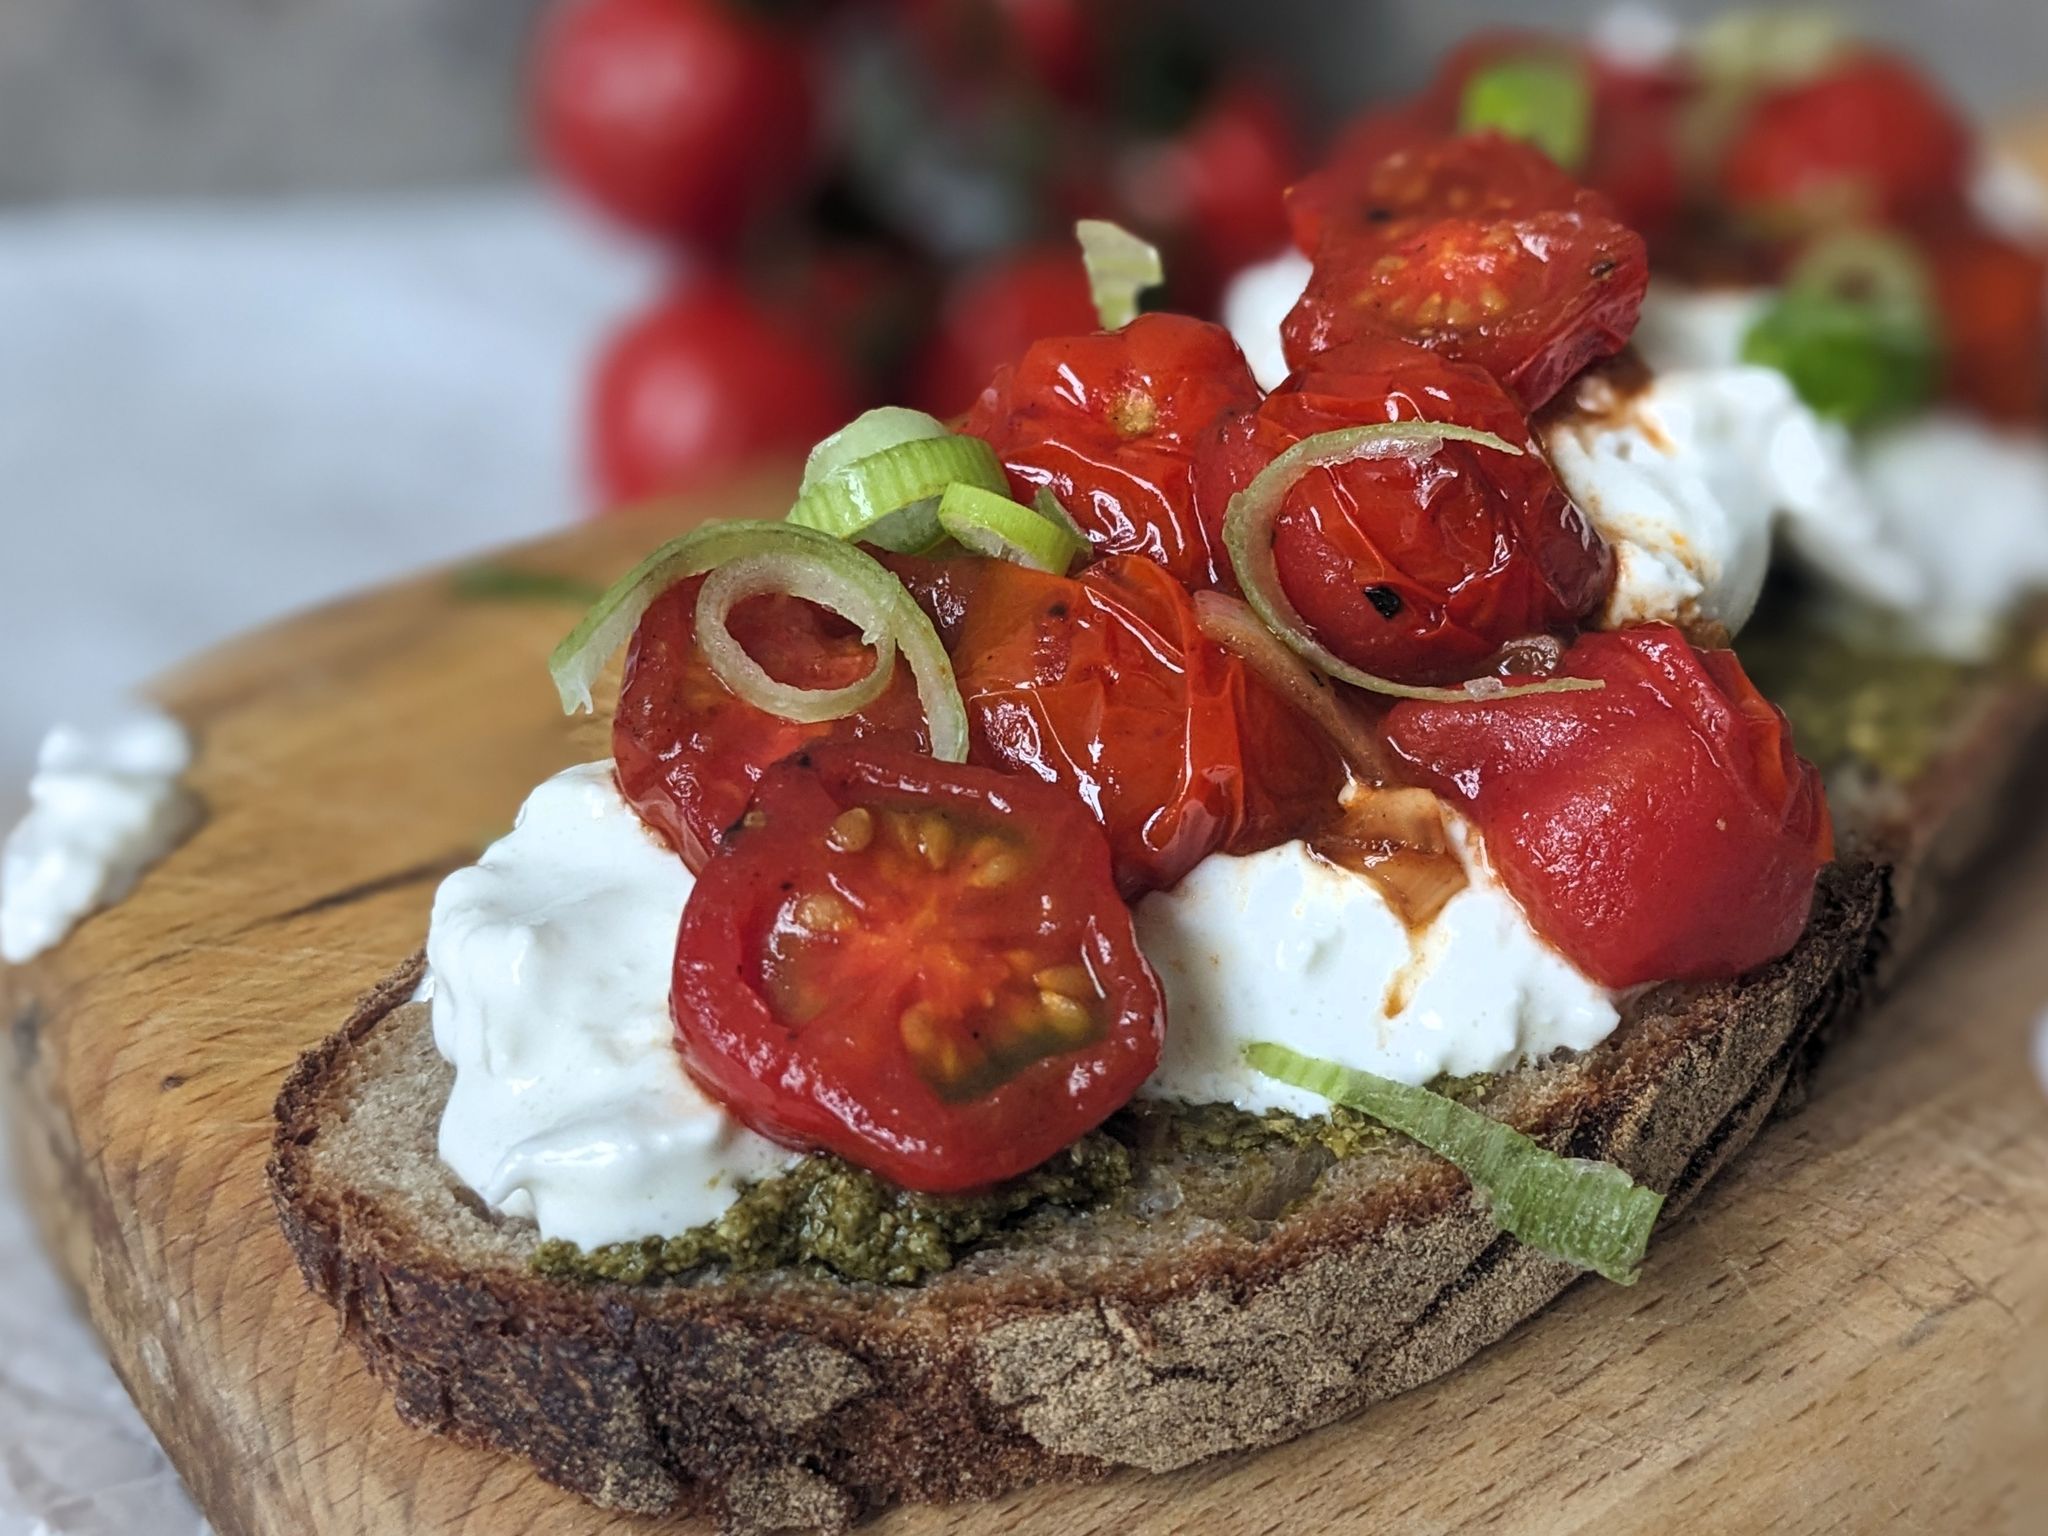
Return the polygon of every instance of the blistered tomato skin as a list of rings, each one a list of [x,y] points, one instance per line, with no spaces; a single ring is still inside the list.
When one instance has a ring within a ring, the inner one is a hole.
[[[802,753],[765,774],[746,824],[703,870],[686,907],[678,941],[671,1005],[680,1053],[693,1078],[751,1128],[791,1148],[825,1148],[908,1189],[952,1193],[1019,1175],[1075,1141],[1127,1102],[1158,1064],[1165,1004],[1111,878],[1104,836],[1077,799],[1041,782],[870,747],[826,746]]]
[[[1489,860],[1544,937],[1591,977],[1614,989],[1662,981],[1733,978],[1785,954],[1805,931],[1818,872],[1833,856],[1831,824],[1819,773],[1794,753],[1785,716],[1756,691],[1732,652],[1695,650],[1675,628],[1651,626],[1582,636],[1563,658],[1563,675],[1605,680],[1605,689],[1453,704],[1401,702],[1386,717],[1388,740],[1419,781],[1462,806],[1477,822]]]
[[[1768,234],[1861,217],[1892,221],[1961,204],[1971,153],[1969,129],[1910,63],[1867,50],[1815,78],[1762,97],[1750,111],[1720,161],[1716,191],[1730,212]]]
[[[1471,677],[1504,643],[1569,629],[1597,607],[1612,581],[1612,556],[1552,475],[1519,408],[1485,372],[1404,342],[1375,340],[1320,356],[1266,399],[1258,412],[1252,441],[1266,462],[1306,437],[1366,423],[1408,420],[1447,422],[1488,431],[1522,450],[1519,455],[1472,443],[1448,442],[1428,457],[1365,460],[1305,473],[1284,497],[1275,527],[1274,551],[1283,589],[1324,645],[1353,666],[1400,682],[1431,683]]]
[[[1487,370],[1532,411],[1546,402],[1585,367],[1622,349],[1634,328],[1648,283],[1648,256],[1642,237],[1622,224],[1608,199],[1579,186],[1531,147],[1488,132],[1393,152],[1322,198],[1321,232],[1308,289],[1282,326],[1288,362],[1298,370],[1320,353],[1366,338],[1406,339]]]
[[[643,820],[679,851],[693,872],[701,870],[748,807],[756,782],[769,766],[808,744],[828,739],[884,739],[921,750],[927,745],[924,718],[908,668],[900,659],[890,689],[868,710],[840,721],[806,725],[780,719],[737,698],[714,674],[696,643],[694,615],[702,577],[675,585],[651,606],[634,635],[613,727],[613,753],[621,792]],[[765,596],[738,605],[727,622],[735,638],[779,681],[810,688],[842,687],[867,675],[874,656],[849,626],[796,597]]]
[[[1191,588],[1216,586],[1227,562],[1196,512],[1193,482],[1195,454],[1206,435],[1227,415],[1255,407],[1261,394],[1235,341],[1218,325],[1177,314],[1141,314],[1118,332],[1052,338],[1033,345],[1014,369],[1002,371],[969,415],[963,430],[987,440],[1003,461],[1017,495],[1028,503],[1040,489],[1049,490],[1083,529],[1098,554],[1134,554],[1153,560]]]
[[[995,561],[956,562],[924,600],[965,616],[955,628],[951,654],[970,718],[972,761],[1055,784],[1089,810],[1106,828],[1119,886],[1127,897],[1171,886],[1213,852],[1251,852],[1306,833],[1335,814],[1346,771],[1333,747],[1235,657],[1200,634],[1189,594],[1161,568],[1138,557],[1110,557],[1067,579]]]

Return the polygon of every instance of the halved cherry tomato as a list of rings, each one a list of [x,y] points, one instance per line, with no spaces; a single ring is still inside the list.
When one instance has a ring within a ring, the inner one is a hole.
[[[1488,370],[1533,411],[1586,366],[1621,350],[1635,326],[1649,278],[1643,239],[1620,222],[1608,200],[1566,178],[1539,150],[1494,134],[1478,134],[1389,155],[1327,211],[1308,289],[1282,326],[1288,361],[1298,369],[1319,352],[1367,337],[1402,337]]]
[[[1864,49],[1818,76],[1760,97],[1721,156],[1717,178],[1719,199],[1737,216],[1771,235],[1862,217],[1891,221],[1961,202],[1971,154],[1969,129],[1922,73],[1903,59]]]
[[[1563,657],[1562,675],[1604,679],[1605,689],[1453,704],[1400,702],[1386,716],[1388,738],[1422,783],[1464,807],[1482,831],[1487,859],[1545,937],[1593,979],[1616,989],[1661,980],[1732,978],[1785,953],[1804,931],[1819,869],[1833,857],[1831,824],[1819,773],[1795,754],[1786,717],[1756,691],[1733,652],[1696,649],[1673,627],[1649,627],[1583,635]]]
[[[1077,249],[1071,244],[1007,253],[961,275],[951,286],[943,302],[935,333],[915,365],[916,404],[933,414],[950,418],[970,409],[998,369],[1016,362],[1031,344],[1045,337],[1089,332],[1098,324],[1088,279]]]
[[[662,834],[694,870],[701,870],[745,811],[757,781],[769,766],[805,746],[828,739],[889,741],[921,750],[927,743],[924,715],[906,665],[899,661],[890,689],[866,711],[831,723],[803,725],[767,713],[733,695],[713,672],[696,642],[694,616],[702,577],[681,582],[658,598],[640,622],[629,650],[611,741],[621,792],[646,824]],[[778,681],[814,689],[846,686],[867,675],[874,656],[851,625],[804,601],[788,596],[762,596],[739,604],[727,621],[734,638]]]
[[[2048,412],[2048,288],[2048,261],[2040,251],[2016,244],[1959,215],[1930,228],[1921,239],[1931,266],[1936,301],[1942,321],[1944,391],[1948,396],[1993,419],[2018,425],[2038,424]]]
[[[703,487],[772,455],[798,456],[853,415],[857,393],[838,358],[782,317],[769,312],[726,279],[705,277],[694,280],[631,321],[608,343],[594,373],[587,408],[591,460],[600,491],[610,504]]]
[[[1451,129],[1428,97],[1377,107],[1353,119],[1343,129],[1319,168],[1286,190],[1286,212],[1294,243],[1304,255],[1315,257],[1327,231],[1392,221],[1393,213],[1365,200],[1379,165],[1396,153],[1422,149],[1442,141]]]
[[[1240,350],[1222,326],[1180,315],[1159,313],[1139,316],[1118,332],[1051,338],[1031,347],[1014,369],[1001,370],[968,417],[963,430],[987,440],[1004,463],[1019,498],[1028,502],[1040,488],[1049,489],[1102,554],[1143,554],[1192,587],[1214,586],[1226,561],[1193,512],[1192,467],[1197,445],[1226,413],[1254,408],[1261,395]]]
[[[787,1146],[825,1148],[906,1188],[930,1191],[968,1190],[1022,1173],[1073,1142],[1127,1102],[1157,1065],[1165,1026],[1162,995],[1111,878],[1106,842],[1082,803],[1057,789],[1028,779],[869,747],[816,747],[768,771],[741,830],[702,871],[682,917],[671,1000],[680,1053],[694,1078],[752,1128]]]
[[[542,151],[560,176],[601,211],[644,234],[716,242],[732,240],[754,216],[797,193],[815,163],[814,61],[800,31],[775,26],[721,0],[574,0],[555,9],[542,33],[536,61],[534,109]]]
[[[1375,421],[1432,420],[1479,428],[1523,450],[1519,456],[1472,443],[1448,442],[1429,457],[1367,460],[1307,472],[1287,494],[1276,522],[1274,552],[1284,590],[1324,644],[1344,660],[1369,672],[1409,683],[1468,678],[1507,641],[1569,629],[1602,601],[1611,579],[1611,555],[1555,480],[1519,408],[1487,373],[1405,342],[1379,339],[1320,355],[1266,399],[1257,414],[1252,442],[1266,462],[1305,437]]]
[[[1336,814],[1346,770],[1332,745],[1237,658],[1200,634],[1190,594],[1150,560],[1120,555],[1099,561],[1072,578],[1047,575],[995,560],[929,562],[906,578],[947,639],[970,718],[972,761],[1054,783],[1087,806],[1106,828],[1119,885],[1128,897],[1172,886],[1210,852],[1251,852],[1314,831]]]

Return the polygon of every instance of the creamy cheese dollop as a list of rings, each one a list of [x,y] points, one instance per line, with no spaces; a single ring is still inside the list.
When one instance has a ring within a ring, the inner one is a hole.
[[[1240,270],[1228,284],[1222,302],[1222,321],[1240,347],[1260,388],[1270,391],[1278,387],[1290,374],[1281,340],[1281,325],[1304,293],[1312,271],[1310,260],[1292,247],[1272,258]]]
[[[177,721],[155,710],[135,709],[94,730],[59,725],[45,737],[29,788],[31,809],[0,850],[0,959],[18,965],[55,946],[89,913],[123,899],[145,871],[183,838],[196,821],[196,805],[179,785],[192,760],[191,738]]]
[[[434,1041],[457,1075],[438,1133],[441,1160],[494,1209],[534,1220],[542,1234],[586,1248],[684,1232],[720,1216],[747,1182],[789,1166],[796,1156],[745,1128],[693,1084],[675,1051],[668,1004],[677,929],[694,881],[679,857],[649,833],[617,791],[610,763],[575,767],[543,783],[529,797],[512,832],[442,884],[435,902],[427,946]]]
[[[1243,1061],[1243,1047],[1261,1039],[1417,1086],[1442,1076],[1503,1070],[1564,1048],[1587,1050],[1609,1035],[1620,1020],[1616,997],[1584,976],[1537,935],[1461,824],[1454,824],[1454,842],[1470,883],[1412,935],[1370,879],[1325,860],[1297,841],[1245,856],[1212,855],[1172,890],[1146,896],[1135,910],[1140,946],[1164,983],[1169,1019],[1162,1063],[1143,1093],[1189,1103],[1226,1102],[1249,1111],[1328,1112],[1328,1101],[1254,1073]]]

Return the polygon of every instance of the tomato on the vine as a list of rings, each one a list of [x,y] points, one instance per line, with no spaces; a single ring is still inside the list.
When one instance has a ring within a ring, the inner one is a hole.
[[[1105,838],[1079,799],[1035,780],[869,746],[813,748],[766,773],[745,824],[699,875],[679,931],[672,1000],[679,1049],[690,1074],[749,1126],[786,1146],[825,1148],[908,1189],[946,1192],[981,1187],[1024,1172],[1066,1147],[1127,1102],[1157,1065],[1164,1033],[1164,1001],[1112,880]]]
[[[960,275],[945,294],[934,334],[914,367],[916,404],[935,415],[950,418],[970,409],[999,368],[1016,362],[1031,344],[1045,337],[1092,331],[1098,323],[1087,275],[1077,249],[1070,243],[1006,253]]]
[[[1570,628],[1599,605],[1611,581],[1611,555],[1554,478],[1520,410],[1487,373],[1403,341],[1362,342],[1321,356],[1268,397],[1257,413],[1251,443],[1264,462],[1311,435],[1377,422],[1429,420],[1476,428],[1509,442],[1519,453],[1450,440],[1425,457],[1368,459],[1308,471],[1286,492],[1275,525],[1273,547],[1282,587],[1322,643],[1352,666],[1399,681],[1424,683],[1469,677],[1507,642]]]
[[[588,408],[591,457],[600,492],[612,503],[699,488],[771,454],[799,455],[853,416],[858,393],[833,354],[720,278],[694,280],[631,321],[609,342],[596,367]]]
[[[735,696],[714,673],[696,640],[695,610],[702,577],[672,586],[647,610],[632,640],[611,733],[619,789],[647,825],[661,833],[694,870],[701,870],[746,810],[756,783],[767,768],[804,746],[829,740],[884,740],[919,750],[927,744],[924,716],[907,666],[899,660],[889,691],[861,714],[822,724],[801,724],[777,717]],[[798,598],[769,594],[737,604],[727,622],[735,638],[776,681],[813,689],[844,687],[869,674],[874,655],[851,625]]]
[[[1606,198],[1580,187],[1531,146],[1488,132],[1394,152],[1326,207],[1309,287],[1282,327],[1288,361],[1298,369],[1319,352],[1372,336],[1405,338],[1488,370],[1533,411],[1585,367],[1620,350],[1633,330],[1649,280],[1644,240],[1621,223]]]
[[[1720,201],[1733,215],[1765,234],[1780,234],[1861,217],[1892,221],[1961,204],[1971,156],[1969,128],[1913,65],[1881,52],[1863,49],[1813,78],[1765,94],[1752,105],[1719,160],[1716,182]]]
[[[1449,704],[1400,702],[1386,716],[1388,740],[1421,782],[1463,807],[1483,834],[1486,856],[1540,933],[1593,979],[1609,987],[1736,976],[1786,953],[1806,928],[1818,872],[1833,856],[1831,824],[1819,773],[1795,754],[1786,717],[1757,692],[1732,651],[1696,650],[1677,630],[1662,625],[1584,635],[1565,653],[1559,675],[1603,680],[1605,688]]]
[[[751,17],[729,0],[570,0],[551,13],[541,36],[535,67],[534,112],[542,153],[563,179],[598,209],[631,228],[659,237],[727,243],[754,217],[795,194],[809,176],[814,162],[815,62],[798,33]]]
[[[971,411],[962,430],[987,440],[1004,464],[1020,499],[1029,502],[1041,489],[1050,491],[1101,554],[1143,554],[1192,587],[1217,586],[1226,559],[1194,512],[1193,465],[1197,447],[1227,414],[1253,409],[1261,396],[1240,349],[1222,326],[1177,314],[1142,314],[1118,331],[1047,339],[1032,346],[1014,368],[1002,370]]]

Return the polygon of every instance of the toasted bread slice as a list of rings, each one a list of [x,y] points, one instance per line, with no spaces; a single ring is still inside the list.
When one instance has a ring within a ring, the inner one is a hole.
[[[1217,1168],[1197,1152],[1155,1152],[1129,1199],[1056,1217],[914,1288],[855,1284],[807,1272],[702,1273],[685,1282],[638,1286],[545,1279],[532,1270],[538,1233],[494,1216],[440,1164],[434,1148],[452,1071],[434,1051],[417,956],[368,993],[347,1026],[302,1060],[281,1093],[271,1183],[287,1238],[310,1285],[330,1303],[409,1423],[526,1457],[547,1479],[616,1510],[711,1513],[731,1529],[837,1528],[894,1501],[982,1498],[1034,1481],[1093,1477],[1123,1466],[1159,1470],[1285,1439],[1448,1371],[1545,1306],[1577,1273],[1499,1233],[1460,1173],[1397,1137],[1350,1157]],[[1845,857],[1822,878],[1809,931],[1789,956],[1737,982],[1651,992],[1599,1049],[1508,1073],[1486,1098],[1488,1110],[1568,1154],[1614,1161],[1681,1207],[1752,1138],[1828,1036],[1935,926],[1957,875],[1993,834],[2048,706],[2038,685],[1987,686],[1952,731],[1950,749],[1912,786],[1837,781]]]

